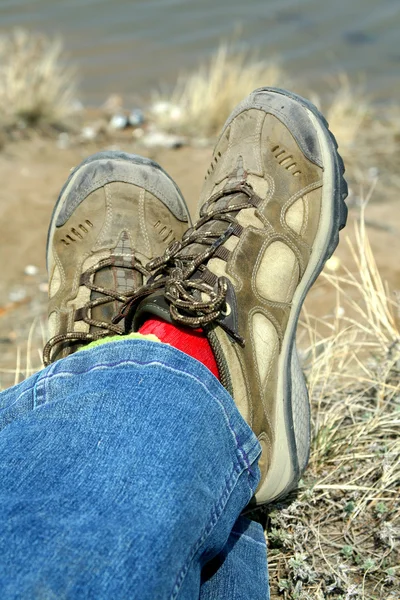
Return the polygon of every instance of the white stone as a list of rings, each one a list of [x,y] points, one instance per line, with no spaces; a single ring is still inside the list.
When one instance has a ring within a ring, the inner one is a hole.
[[[144,123],[145,119],[143,112],[139,109],[136,109],[132,110],[128,118],[128,120],[129,124],[133,127],[138,127],[142,125]]]
[[[9,300],[12,302],[18,302],[23,300],[26,298],[27,294],[26,290],[23,288],[14,288],[9,294]]]
[[[85,140],[90,141],[95,139],[97,134],[96,130],[92,127],[91,126],[87,126],[83,128],[81,132],[81,137]]]
[[[184,139],[178,136],[158,131],[154,131],[146,134],[142,139],[142,143],[148,148],[153,148],[160,147],[172,149],[174,148],[178,148],[184,145]]]
[[[151,107],[151,112],[155,115],[162,116],[167,114],[170,113],[171,109],[171,103],[166,101],[159,101],[154,103]]]
[[[128,124],[128,118],[124,115],[118,114],[114,114],[110,120],[109,124],[110,128],[117,130],[120,130],[126,128]]]
[[[31,276],[35,276],[38,272],[39,270],[37,266],[33,265],[26,265],[24,272],[25,274]]]
[[[57,147],[60,149],[65,149],[69,147],[70,139],[69,134],[66,132],[61,132],[58,137],[57,142]]]
[[[341,264],[341,263],[340,259],[336,256],[332,256],[331,258],[326,261],[326,263],[325,267],[330,271],[334,272],[338,270]]]

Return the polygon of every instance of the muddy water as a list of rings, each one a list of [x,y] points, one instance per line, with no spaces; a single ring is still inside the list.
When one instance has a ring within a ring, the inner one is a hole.
[[[63,36],[71,58],[78,64],[81,74],[83,99],[87,102],[101,102],[111,92],[120,92],[132,98],[144,96],[156,85],[173,82],[180,70],[192,68],[214,51],[222,38],[235,37],[238,46],[257,51],[261,57],[278,57],[285,69],[294,76],[321,87],[327,75],[344,70],[364,85],[375,97],[398,99],[400,94],[400,0],[98,0],[0,0],[0,32],[15,26],[22,26],[48,33],[58,33]]]

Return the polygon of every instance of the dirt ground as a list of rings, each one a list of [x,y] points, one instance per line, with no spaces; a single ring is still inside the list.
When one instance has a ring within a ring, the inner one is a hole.
[[[0,388],[5,387],[21,379],[40,366],[40,349],[45,338],[47,292],[46,287],[45,247],[48,224],[52,209],[60,189],[72,168],[90,154],[106,147],[93,143],[60,149],[54,139],[36,138],[9,144],[0,151],[0,257],[1,271],[0,294]],[[373,250],[382,275],[392,290],[400,290],[400,211],[395,199],[374,202],[373,196],[367,211],[368,231]],[[199,193],[212,151],[211,147],[187,147],[175,150],[163,149],[146,151],[130,140],[117,142],[119,149],[149,156],[161,164],[178,183],[194,215]],[[332,312],[335,304],[335,293],[325,283],[317,282],[310,294],[308,301],[308,312],[321,316]],[[350,209],[348,226],[341,236],[341,242],[336,253],[342,264],[353,268],[348,247],[345,241],[347,236],[354,239],[354,224],[360,211],[355,207]]]

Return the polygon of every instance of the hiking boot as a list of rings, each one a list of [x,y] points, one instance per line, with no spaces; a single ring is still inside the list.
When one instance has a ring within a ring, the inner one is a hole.
[[[100,152],[88,158],[72,172],[61,192],[52,214],[47,243],[47,265],[49,276],[49,341],[44,348],[43,359],[45,365],[73,352],[82,345],[111,334],[123,334],[122,329],[112,323],[112,318],[122,305],[151,275],[145,266],[150,259],[163,253],[170,242],[181,237],[190,222],[189,212],[177,186],[158,164],[148,159],[121,152]]]
[[[257,505],[285,496],[298,482],[308,462],[310,439],[310,411],[307,391],[295,344],[296,329],[301,307],[308,291],[337,245],[339,230],[345,226],[347,211],[344,201],[347,195],[343,163],[337,151],[337,145],[322,115],[306,100],[283,90],[264,88],[255,91],[237,107],[229,118],[215,149],[201,195],[200,219],[181,239],[169,247],[162,259],[153,261],[152,268],[159,268],[146,286],[124,308],[126,327],[137,330],[146,318],[155,315],[179,325],[204,328],[217,360],[221,382],[232,395],[241,413],[258,437],[262,450],[260,462],[261,480],[255,498]]]

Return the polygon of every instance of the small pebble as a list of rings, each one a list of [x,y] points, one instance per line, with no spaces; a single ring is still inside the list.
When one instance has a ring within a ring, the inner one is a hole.
[[[119,130],[125,129],[127,127],[128,123],[128,119],[126,116],[119,114],[114,114],[110,120],[109,125],[112,129]]]
[[[328,270],[334,272],[338,270],[341,264],[341,262],[339,258],[335,256],[332,256],[331,258],[327,260],[326,265],[325,265]]]
[[[184,144],[184,139],[178,136],[164,133],[165,132],[153,131],[144,136],[142,139],[143,144],[148,148],[153,148],[160,147],[172,149],[176,149],[182,147]]]
[[[182,117],[183,112],[181,108],[178,106],[171,106],[170,115],[171,120],[175,121],[179,121]]]
[[[67,132],[63,132],[59,134],[57,141],[57,147],[60,149],[66,149],[69,147],[70,139],[69,135]]]
[[[133,127],[137,127],[141,126],[144,122],[145,120],[143,112],[139,109],[136,109],[132,110],[128,118],[128,120],[129,124]]]
[[[151,106],[151,112],[155,115],[156,115],[160,116],[165,115],[171,111],[171,103],[170,103],[166,101],[158,101]]]
[[[191,145],[194,147],[203,148],[209,147],[210,145],[210,139],[208,138],[196,138],[191,141]]]
[[[26,290],[23,288],[16,288],[10,292],[9,295],[9,300],[12,302],[18,302],[23,300],[26,298],[27,294]]]
[[[379,175],[379,169],[376,167],[370,167],[368,170],[368,175],[371,180],[376,179]]]
[[[91,126],[87,126],[83,128],[81,132],[81,137],[85,140],[90,141],[95,139],[97,134],[96,130],[92,127]]]
[[[27,265],[24,270],[24,273],[29,276],[35,276],[38,272],[39,270],[37,266],[33,265]]]
[[[336,316],[336,318],[340,318],[344,316],[345,314],[345,309],[343,307],[339,306],[338,306],[335,312]]]
[[[150,109],[152,113],[156,116],[161,117],[166,117],[173,121],[179,121],[182,117],[183,112],[181,107],[166,101],[160,101],[153,104]]]

